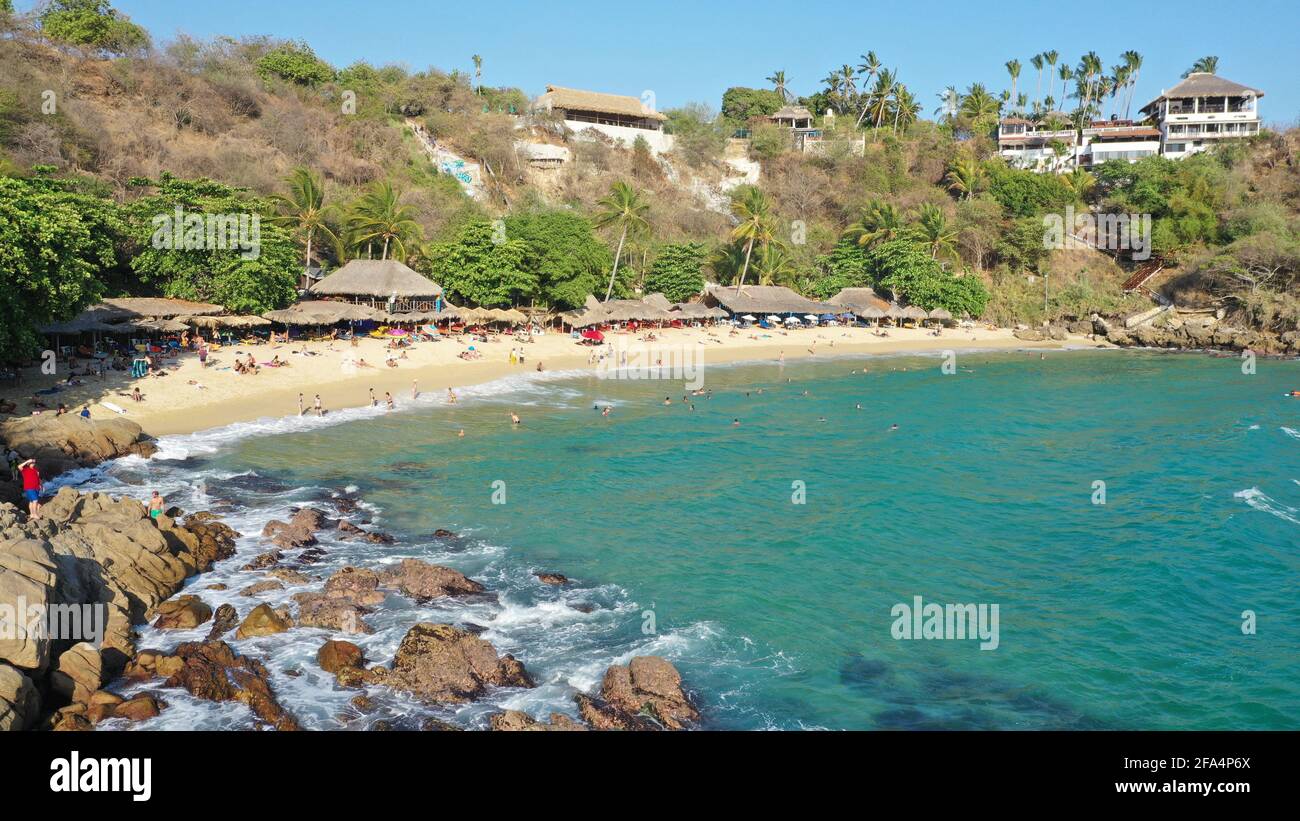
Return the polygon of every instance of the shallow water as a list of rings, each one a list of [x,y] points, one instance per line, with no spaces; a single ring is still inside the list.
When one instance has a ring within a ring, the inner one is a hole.
[[[456,407],[434,394],[391,413],[366,409],[315,419],[266,420],[164,441],[154,460],[124,459],[90,477],[86,486],[145,497],[154,487],[185,509],[213,508],[244,534],[238,555],[188,585],[211,605],[230,602],[244,615],[257,602],[285,603],[296,588],[247,599],[236,592],[260,577],[237,569],[266,547],[255,534],[293,506],[354,497],[372,524],[399,537],[395,546],[323,543],[329,553],[308,572],[324,577],[345,564],[376,566],[408,555],[453,566],[500,593],[500,604],[444,602],[420,606],[396,594],[369,619],[377,633],[355,639],[374,662],[388,662],[407,627],[420,620],[474,623],[499,650],[519,657],[540,683],[535,691],[506,690],[464,708],[430,708],[376,687],[370,694],[383,709],[362,718],[313,660],[328,631],[306,628],[239,643],[239,650],[265,658],[282,701],[309,728],[361,727],[380,717],[408,727],[431,715],[476,727],[502,707],[575,714],[574,693],[595,689],[606,666],[638,654],[658,653],[676,662],[711,728],[1084,728],[1255,729],[1300,727],[1300,609],[1295,602],[1300,536],[1300,402],[1280,395],[1300,385],[1300,362],[1260,361],[1255,375],[1243,375],[1237,359],[1111,351],[960,354],[952,376],[932,357],[878,357],[714,367],[704,377],[712,396],[683,405],[681,383],[556,374],[522,376],[463,392]],[[979,640],[895,640],[891,608],[916,596],[927,602],[998,604],[998,648],[981,651]],[[245,707],[201,703],[168,691],[171,708],[142,728],[252,727]],[[141,648],[203,637],[206,630],[162,634],[144,627]],[[532,572],[563,572],[573,585],[542,586]],[[1257,613],[1257,634],[1242,635],[1245,610]],[[463,534],[455,543],[432,539],[436,527]],[[1105,504],[1095,504],[1097,482],[1105,482]],[[592,408],[612,404],[608,419]]]

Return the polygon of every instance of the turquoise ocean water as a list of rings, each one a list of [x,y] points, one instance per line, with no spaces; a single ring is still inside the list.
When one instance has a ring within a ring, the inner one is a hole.
[[[186,509],[216,508],[245,533],[239,556],[190,585],[212,605],[229,601],[243,614],[257,601],[286,602],[296,588],[251,601],[236,591],[258,577],[237,568],[266,547],[255,534],[293,506],[350,498],[399,543],[383,547],[332,542],[316,573],[416,556],[457,567],[499,593],[499,602],[416,604],[395,596],[370,619],[377,632],[359,640],[373,661],[387,662],[406,628],[420,619],[476,624],[501,651],[514,653],[540,681],[536,691],[498,691],[481,704],[434,709],[376,689],[382,712],[362,718],[312,661],[326,631],[302,630],[241,643],[241,649],[267,658],[283,701],[311,728],[359,727],[380,717],[402,724],[430,714],[475,727],[498,708],[574,712],[573,693],[596,687],[606,666],[641,653],[664,654],[680,668],[710,728],[1014,728],[1294,729],[1300,727],[1300,400],[1281,397],[1300,385],[1300,363],[1261,361],[1252,376],[1233,358],[1109,351],[958,354],[956,374],[943,374],[935,357],[836,358],[807,363],[754,363],[706,369],[708,397],[685,406],[681,382],[614,380],[567,374],[520,377],[463,392],[458,406],[433,395],[391,413],[366,409],[319,419],[268,420],[164,441],[160,458],[121,460],[85,485],[144,497],[155,486]],[[999,646],[985,651],[973,640],[895,640],[890,609],[917,596],[926,602],[998,604]],[[243,706],[190,703],[182,693],[151,727],[245,727],[251,723]],[[143,646],[163,646],[196,636],[145,630]],[[569,587],[542,586],[531,573],[545,570],[570,576]],[[1243,635],[1243,611],[1254,611],[1256,632]],[[437,527],[461,533],[460,541],[433,539]]]

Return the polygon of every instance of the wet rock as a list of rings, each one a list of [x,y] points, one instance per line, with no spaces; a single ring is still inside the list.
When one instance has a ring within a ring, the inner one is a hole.
[[[549,724],[540,722],[526,713],[514,710],[508,710],[502,713],[495,714],[489,718],[491,730],[498,731],[585,731],[589,729],[562,713],[551,713]]]
[[[350,703],[355,709],[364,714],[371,713],[377,708],[373,700],[364,695],[358,695],[350,700]]]
[[[381,719],[373,722],[367,729],[370,731],[376,731],[385,732],[392,731],[395,729],[392,723],[387,720]]]
[[[340,670],[346,668],[360,668],[365,662],[364,654],[360,647],[350,642],[331,640],[322,645],[317,654],[317,662],[326,673],[335,674]]]
[[[450,723],[434,718],[430,717],[424,719],[421,723],[420,730],[426,732],[461,732],[462,728]]]
[[[286,611],[273,609],[269,604],[261,604],[254,608],[240,625],[234,637],[239,640],[256,637],[276,634],[289,630],[292,626],[292,622]]]
[[[634,657],[627,666],[614,665],[608,669],[602,682],[600,700],[582,694],[576,697],[582,718],[595,729],[652,730],[680,730],[699,721],[699,714],[682,689],[680,675],[674,666],[662,658],[654,656]]]
[[[215,583],[210,585],[205,586],[205,590],[223,591],[228,589],[228,585],[224,583]]]
[[[323,549],[317,548],[313,548],[302,552],[295,561],[300,565],[309,565],[317,563],[327,553]]]
[[[91,722],[86,714],[86,706],[82,704],[75,704],[59,710],[51,717],[49,727],[52,731],[64,732],[71,731],[89,731],[93,729]]]
[[[268,571],[268,575],[280,580],[286,584],[294,585],[310,583],[313,578],[291,568],[277,567]]]
[[[141,721],[156,717],[166,708],[166,703],[148,695],[141,695],[119,704],[112,710],[112,717],[124,719],[134,722]]]
[[[484,593],[485,587],[452,569],[409,558],[401,561],[397,566],[386,568],[380,575],[381,582],[386,586],[398,589],[403,594],[418,599],[430,599],[445,596],[457,596]]]
[[[103,683],[103,665],[99,651],[90,642],[79,642],[59,656],[56,669],[51,673],[49,681],[52,690],[65,699],[74,703],[87,703]]]
[[[249,571],[263,569],[275,565],[283,559],[283,553],[277,549],[259,555],[247,564],[243,566],[242,570]]]
[[[380,579],[378,574],[371,570],[348,566],[341,569],[327,580],[324,586],[325,595],[331,598],[343,599],[361,605],[377,605],[384,601],[386,595],[378,590]]]
[[[340,683],[384,684],[432,702],[459,703],[480,697],[491,687],[535,687],[534,683],[520,662],[509,655],[498,656],[496,649],[487,641],[447,624],[420,623],[410,629],[399,646],[391,668],[373,667],[350,677],[340,676]]]
[[[540,572],[533,574],[543,583],[549,585],[564,585],[569,583],[569,579],[562,574],[545,572]]]
[[[442,540],[452,540],[459,539],[459,536],[454,532],[444,529],[438,529],[433,533],[434,538]]]
[[[292,597],[299,605],[298,626],[315,627],[355,634],[369,634],[375,631],[365,622],[363,617],[372,611],[367,608],[343,599],[331,598],[323,593],[299,593]]]
[[[164,681],[164,687],[181,687],[197,698],[216,702],[237,701],[246,704],[259,719],[278,730],[298,730],[299,726],[295,718],[280,705],[270,685],[268,672],[261,662],[249,657],[239,655],[224,641],[183,643],[178,647],[175,654],[182,662],[180,669]]]
[[[0,732],[25,730],[35,725],[40,714],[41,701],[36,686],[23,672],[5,663],[0,663]]]
[[[169,655],[160,651],[146,650],[139,653],[126,665],[123,675],[131,680],[143,680],[156,677],[167,678],[179,671],[184,661],[176,656]]]
[[[208,513],[202,512],[190,516],[185,520],[184,529],[193,534],[197,542],[193,552],[196,558],[199,572],[207,572],[215,562],[234,557],[236,550],[235,541],[240,534]]]
[[[152,611],[158,617],[153,626],[158,629],[192,629],[208,621],[212,616],[213,612],[211,608],[197,597],[192,595],[185,595],[161,603]]]
[[[98,464],[106,460],[133,454],[147,457],[156,452],[156,446],[142,431],[139,425],[127,419],[88,420],[71,414],[61,417],[49,413],[37,416],[15,417],[0,423],[0,439],[24,458],[36,458],[46,482],[69,470]]]
[[[216,609],[213,624],[207,636],[207,640],[217,639],[236,627],[239,622],[238,612],[231,604],[222,604]]]
[[[262,593],[277,590],[283,590],[284,586],[281,582],[274,580],[265,580],[255,583],[238,591],[240,596],[249,597],[257,596]]]

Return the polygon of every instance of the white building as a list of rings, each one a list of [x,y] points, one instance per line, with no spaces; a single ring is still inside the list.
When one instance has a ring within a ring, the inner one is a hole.
[[[1191,73],[1187,78],[1171,89],[1164,91],[1140,110],[1155,121],[1161,133],[1163,155],[1176,159],[1202,151],[1222,140],[1253,136],[1259,133],[1261,122],[1258,110],[1258,99],[1264,96],[1263,92],[1208,73]]]
[[[549,85],[546,92],[538,97],[535,104],[536,109],[559,113],[566,127],[578,134],[591,128],[630,149],[638,137],[645,139],[654,153],[661,154],[671,151],[674,141],[673,136],[663,132],[663,124],[668,118],[634,97],[572,89]]]
[[[1113,160],[1132,162],[1160,153],[1161,135],[1160,130],[1152,126],[1143,126],[1127,120],[1112,119],[1092,122],[1082,133],[1082,140],[1076,158],[1076,167],[1088,168]]]
[[[1078,135],[1074,128],[1067,125],[1068,119],[1061,115],[1049,115],[1044,122],[1035,122],[1019,117],[1009,117],[1000,121],[998,129],[999,152],[1012,167],[1041,172],[1058,172],[1068,170],[1074,167],[1079,146]]]

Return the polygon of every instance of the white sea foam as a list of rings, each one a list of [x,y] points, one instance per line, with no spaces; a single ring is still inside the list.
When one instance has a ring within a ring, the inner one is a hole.
[[[1235,493],[1233,497],[1241,499],[1252,508],[1267,513],[1296,524],[1300,524],[1300,509],[1280,503],[1261,491],[1258,487],[1252,487]]]

